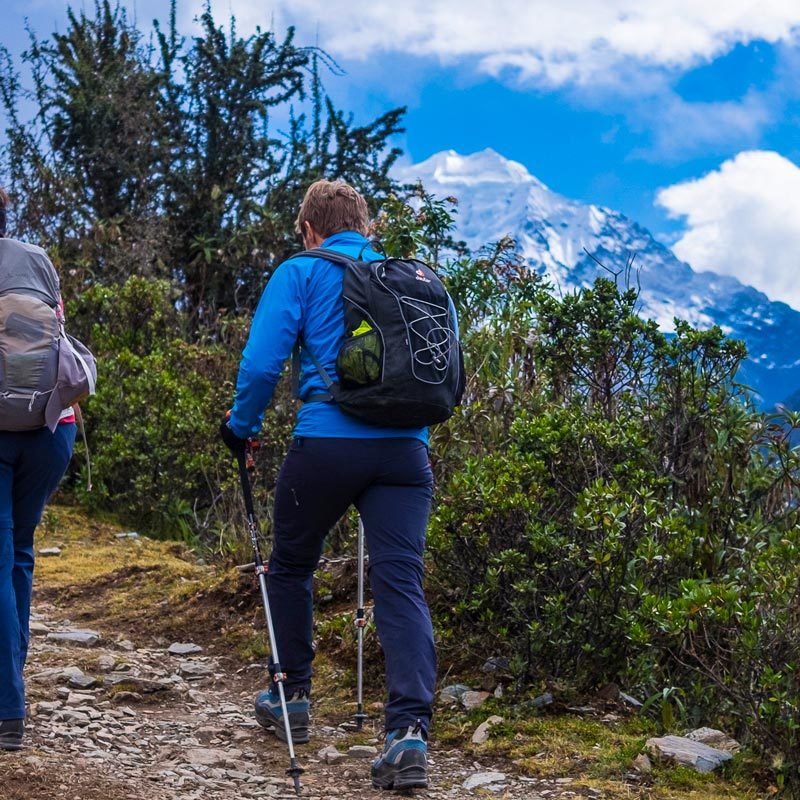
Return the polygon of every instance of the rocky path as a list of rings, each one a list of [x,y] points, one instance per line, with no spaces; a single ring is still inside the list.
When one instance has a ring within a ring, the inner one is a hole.
[[[31,707],[25,749],[19,753],[0,753],[0,799],[112,800],[239,800],[243,798],[290,798],[295,796],[284,773],[287,763],[286,747],[256,725],[251,711],[253,694],[263,681],[264,665],[242,665],[222,655],[210,655],[195,646],[178,647],[169,641],[146,647],[102,631],[80,632],[52,606],[40,605],[35,609],[27,677]],[[310,800],[337,797],[361,798],[387,796],[369,786],[369,765],[380,744],[375,727],[357,735],[315,719],[311,743],[297,747],[303,768],[303,796]],[[587,796],[584,791],[570,791],[568,779],[536,780],[516,775],[504,764],[472,761],[458,751],[441,749],[431,743],[431,788],[415,794],[425,798],[500,797],[508,800]]]

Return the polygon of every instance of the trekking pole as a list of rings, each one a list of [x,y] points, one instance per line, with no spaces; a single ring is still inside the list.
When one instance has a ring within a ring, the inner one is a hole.
[[[357,632],[357,710],[355,716],[355,722],[357,730],[361,730],[367,715],[364,711],[363,698],[363,639],[366,622],[364,604],[364,577],[365,545],[364,524],[359,516],[358,528],[357,551],[358,574],[357,583],[357,606],[355,621]]]
[[[237,458],[247,517],[248,528],[254,553],[255,570],[259,583],[268,630],[270,646],[273,661],[272,678],[277,685],[281,708],[285,725],[291,767],[286,772],[294,781],[295,792],[299,795],[301,791],[300,775],[305,771],[298,766],[295,754],[284,689],[284,683],[286,676],[281,667],[268,597],[266,577],[269,568],[263,562],[258,538],[259,532],[255,514],[252,492],[248,471],[255,468],[252,452],[253,446],[249,441],[244,452],[237,453]]]

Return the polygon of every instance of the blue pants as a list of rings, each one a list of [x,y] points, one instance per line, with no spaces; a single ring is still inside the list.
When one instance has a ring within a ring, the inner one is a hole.
[[[41,518],[45,504],[57,486],[70,460],[75,438],[75,424],[61,424],[53,434],[46,428],[18,433],[0,432],[0,720],[25,718],[25,704],[23,671],[28,649],[30,608],[34,561],[34,530]]]
[[[288,697],[300,689],[310,690],[314,652],[312,645],[312,581],[327,533],[353,503],[363,519],[369,556],[369,580],[373,596],[375,620],[385,658],[388,701],[385,707],[386,730],[415,724],[419,718],[427,730],[436,680],[436,658],[431,620],[422,586],[424,544],[431,503],[433,481],[426,445],[413,438],[366,439],[295,438],[282,467],[276,489],[273,526],[274,542],[269,564],[268,589],[281,665],[287,676],[285,687]]]

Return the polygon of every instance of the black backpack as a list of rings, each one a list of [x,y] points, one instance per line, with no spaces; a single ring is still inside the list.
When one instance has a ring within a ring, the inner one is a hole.
[[[334,401],[345,412],[366,422],[391,427],[420,427],[443,422],[449,418],[461,401],[465,382],[462,350],[458,338],[449,295],[437,275],[425,264],[418,260],[388,258],[367,262],[327,249],[316,248],[297,254],[325,259],[344,268],[343,293],[345,320],[345,340],[336,359],[337,382],[333,380],[314,355],[300,341],[295,351],[295,383],[298,377],[299,348],[304,347],[328,389],[326,393],[310,395],[305,402]]]

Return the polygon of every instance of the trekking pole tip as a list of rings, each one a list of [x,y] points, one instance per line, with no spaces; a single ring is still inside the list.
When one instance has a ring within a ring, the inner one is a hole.
[[[363,728],[364,721],[368,719],[368,715],[360,709],[354,716],[355,724],[357,730],[362,730]]]
[[[292,777],[296,794],[299,796],[301,792],[300,776],[305,771],[300,767],[299,767],[294,759],[292,759],[291,765],[286,774]]]

